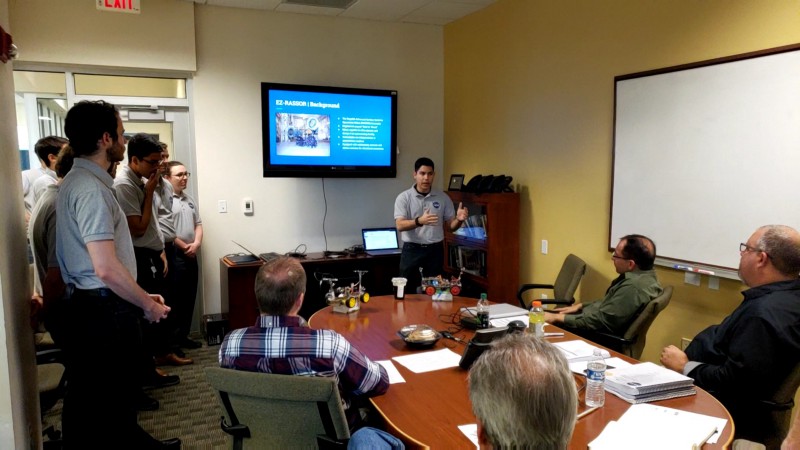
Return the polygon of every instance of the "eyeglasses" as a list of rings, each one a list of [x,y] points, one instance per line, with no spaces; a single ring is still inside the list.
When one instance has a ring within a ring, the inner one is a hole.
[[[191,176],[191,173],[189,172],[182,172],[172,175],[173,176],[177,178],[181,178],[185,177],[187,178]]]
[[[622,256],[620,256],[614,253],[612,253],[611,258],[612,256],[612,259],[628,260],[631,258],[626,258]]]
[[[146,159],[144,159],[144,158],[140,160],[146,162],[151,165],[156,166],[161,164],[162,160],[157,160],[157,161]]]
[[[762,252],[768,256],[766,257],[770,257],[770,256],[765,250],[755,247],[750,246],[745,243],[740,243],[740,253],[751,252]]]

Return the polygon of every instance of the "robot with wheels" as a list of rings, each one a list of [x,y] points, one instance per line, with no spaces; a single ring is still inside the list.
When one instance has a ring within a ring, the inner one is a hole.
[[[452,301],[454,295],[458,296],[461,292],[461,277],[465,269],[461,268],[458,277],[453,276],[448,280],[440,275],[436,277],[423,277],[421,266],[419,270],[422,281],[422,289],[425,294],[431,296],[432,300],[437,301]]]
[[[362,275],[368,272],[365,270],[354,270],[358,275],[358,282],[352,283],[348,286],[336,288],[334,283],[339,280],[335,278],[323,278],[320,282],[320,284],[327,282],[329,286],[329,290],[325,295],[326,304],[333,305],[333,312],[346,314],[360,310],[360,303],[367,303],[371,297],[362,284]]]

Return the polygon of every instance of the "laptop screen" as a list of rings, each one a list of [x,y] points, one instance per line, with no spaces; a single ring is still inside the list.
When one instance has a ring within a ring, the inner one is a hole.
[[[362,229],[363,242],[365,251],[391,249],[397,249],[398,245],[397,232],[395,227],[390,228]]]

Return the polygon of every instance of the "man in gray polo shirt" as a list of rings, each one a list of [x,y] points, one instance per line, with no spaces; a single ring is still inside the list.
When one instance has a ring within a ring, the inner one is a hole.
[[[125,151],[122,121],[115,107],[108,103],[83,101],[71,108],[65,120],[65,129],[75,156],[74,166],[61,185],[57,201],[57,257],[64,281],[68,284],[68,294],[64,301],[64,345],[69,375],[62,416],[64,449],[100,447],[138,449],[180,448],[180,439],[158,441],[138,426],[134,399],[139,391],[138,362],[141,345],[138,318],[142,316],[152,323],[164,319],[169,311],[161,296],[148,294],[135,283],[136,263],[127,222],[112,189],[113,180],[107,171],[112,164],[122,159]],[[97,370],[97,355],[103,356],[102,372]]]
[[[143,133],[138,133],[131,138],[128,144],[128,165],[121,168],[114,182],[117,199],[126,217],[132,235],[138,273],[137,282],[144,290],[165,295],[165,277],[168,269],[164,249],[164,239],[158,223],[157,212],[153,202],[154,194],[162,180],[157,171],[162,161],[162,147],[153,136]],[[171,349],[170,325],[163,324],[145,328],[145,344],[153,353],[158,365],[169,364],[178,365],[191,364],[193,360],[177,356]]]
[[[415,161],[414,176],[415,184],[409,189],[400,193],[396,199],[394,209],[397,230],[401,232],[403,244],[400,265],[400,276],[407,278],[409,286],[421,286],[419,268],[422,268],[425,276],[435,276],[443,273],[444,255],[443,241],[445,224],[452,231],[457,230],[468,217],[468,211],[460,203],[457,212],[452,201],[445,193],[432,187],[435,175],[434,164],[431,159],[424,157]]]

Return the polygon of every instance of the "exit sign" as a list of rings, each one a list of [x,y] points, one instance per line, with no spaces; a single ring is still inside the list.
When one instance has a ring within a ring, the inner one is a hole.
[[[140,0],[95,0],[97,9],[105,11],[121,12],[137,14],[140,14]]]

